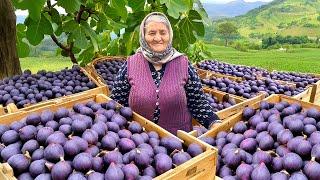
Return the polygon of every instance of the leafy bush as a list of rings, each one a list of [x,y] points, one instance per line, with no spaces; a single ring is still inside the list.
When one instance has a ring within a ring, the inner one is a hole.
[[[270,50],[271,49],[277,49],[281,48],[281,44],[277,43],[273,45],[266,48]]]
[[[311,40],[307,38],[309,37],[305,36],[286,36],[286,37],[278,35],[274,37],[263,38],[262,41],[262,48],[267,48],[274,45],[278,43],[281,44],[302,44],[314,42]]]
[[[248,51],[248,47],[243,43],[239,42],[234,42],[232,46],[233,47],[238,50],[243,52],[247,52]]]
[[[320,45],[315,43],[305,43],[307,44],[302,44],[301,47],[304,48],[320,48]]]

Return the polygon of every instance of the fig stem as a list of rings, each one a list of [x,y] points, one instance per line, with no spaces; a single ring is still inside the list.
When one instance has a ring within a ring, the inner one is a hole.
[[[101,155],[107,154],[109,151],[104,150],[100,152],[95,156],[98,157]]]
[[[96,171],[93,170],[89,170],[86,174],[87,176]]]
[[[179,152],[180,151],[176,149],[170,154],[170,158],[171,157],[175,154]]]
[[[29,158],[27,159],[31,159],[31,158],[30,154],[27,150],[24,155],[25,155],[25,157]]]
[[[51,170],[53,166],[53,164],[48,162],[45,162],[45,166],[51,171]]]
[[[281,170],[283,171],[279,171],[282,172],[289,176],[291,174],[289,173],[285,170]]]

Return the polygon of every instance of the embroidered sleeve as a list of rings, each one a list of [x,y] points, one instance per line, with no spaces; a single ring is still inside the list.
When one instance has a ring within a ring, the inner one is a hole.
[[[201,82],[199,77],[190,63],[189,62],[188,73],[188,81],[186,85],[185,84],[185,89],[187,98],[187,102],[188,108],[191,113],[193,118],[197,120],[201,125],[207,128],[209,128],[211,124],[217,120],[219,120],[218,116],[213,112],[213,108],[212,108],[207,100],[206,96],[203,91]]]
[[[113,89],[112,90],[111,98],[118,102],[119,103],[125,106],[129,106],[128,100],[131,87],[131,86],[128,81],[127,66],[127,62],[123,64],[118,73],[115,80]]]

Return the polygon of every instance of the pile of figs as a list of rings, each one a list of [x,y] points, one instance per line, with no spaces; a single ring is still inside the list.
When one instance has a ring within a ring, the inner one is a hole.
[[[283,84],[281,84],[278,82],[271,79],[248,80],[247,80],[239,82],[233,81],[227,78],[222,78],[212,77],[209,79],[203,79],[201,80],[203,84],[210,87],[210,88],[217,89],[224,92],[235,95],[244,97],[245,98],[251,98],[257,95],[258,92],[263,91],[267,93],[267,95],[276,94],[284,94],[288,96],[293,96],[298,94],[306,90],[302,87],[296,87]]]
[[[261,74],[263,73],[267,73],[267,70],[255,67],[239,65],[235,65],[222,62],[214,60],[207,60],[197,64],[197,67],[201,69],[207,70],[223,74],[232,76],[241,77],[247,80],[252,80],[256,79],[256,76]]]
[[[32,74],[30,70],[25,70],[22,75],[16,75],[10,78],[5,78],[0,81],[0,105],[6,106],[10,103],[14,103],[18,108],[22,108],[28,105],[33,104],[50,99],[57,98],[68,95],[88,90],[96,87],[96,85],[81,71],[80,67],[75,65],[70,69],[64,69],[60,71],[54,72],[42,70],[38,71],[36,74]]]
[[[306,87],[307,85],[315,83],[320,80],[320,78],[313,75],[296,73],[294,72],[274,72],[270,73],[263,73],[263,76],[266,77],[279,80],[287,81],[296,83],[297,87]]]
[[[126,61],[122,60],[112,60],[110,61],[103,61],[97,62],[94,66],[98,74],[103,78],[105,82],[109,87],[109,89],[112,89],[114,82],[116,78],[116,76],[118,72],[121,67]]]
[[[16,121],[9,125],[0,125],[0,135],[1,139],[0,150],[0,158],[1,162],[7,162],[13,168],[14,174],[19,180],[30,180],[28,179],[45,180],[49,179],[56,180],[80,180],[84,179],[95,180],[106,179],[115,180],[130,179],[128,180],[140,179],[144,180],[151,179],[162,174],[175,167],[202,153],[203,149],[199,144],[193,143],[185,147],[181,140],[175,137],[165,137],[161,138],[157,132],[153,131],[148,132],[137,122],[132,120],[132,110],[127,107],[117,107],[115,101],[110,101],[106,103],[97,103],[93,101],[76,104],[70,109],[60,108],[55,111],[49,110],[45,110],[39,113],[33,113],[19,121]]]
[[[229,131],[220,131],[215,138],[201,136],[200,139],[218,148],[219,152],[217,164],[217,176],[228,180],[235,179],[270,180],[268,179],[279,180],[320,180],[320,111],[315,108],[303,109],[300,103],[294,103],[290,104],[284,101],[277,103],[269,103],[263,100],[260,104],[260,108],[256,110],[247,106],[243,111],[242,116],[242,120],[237,122]]]
[[[215,96],[209,93],[205,93],[206,96],[209,103],[213,108],[213,111],[216,112],[227,108],[232,106],[236,104],[236,103],[235,99],[227,95],[223,97],[222,101],[218,101],[220,100]]]

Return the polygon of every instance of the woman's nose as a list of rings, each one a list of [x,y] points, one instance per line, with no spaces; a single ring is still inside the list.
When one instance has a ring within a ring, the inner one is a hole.
[[[161,37],[158,33],[156,36],[155,34],[154,41],[161,41]]]

